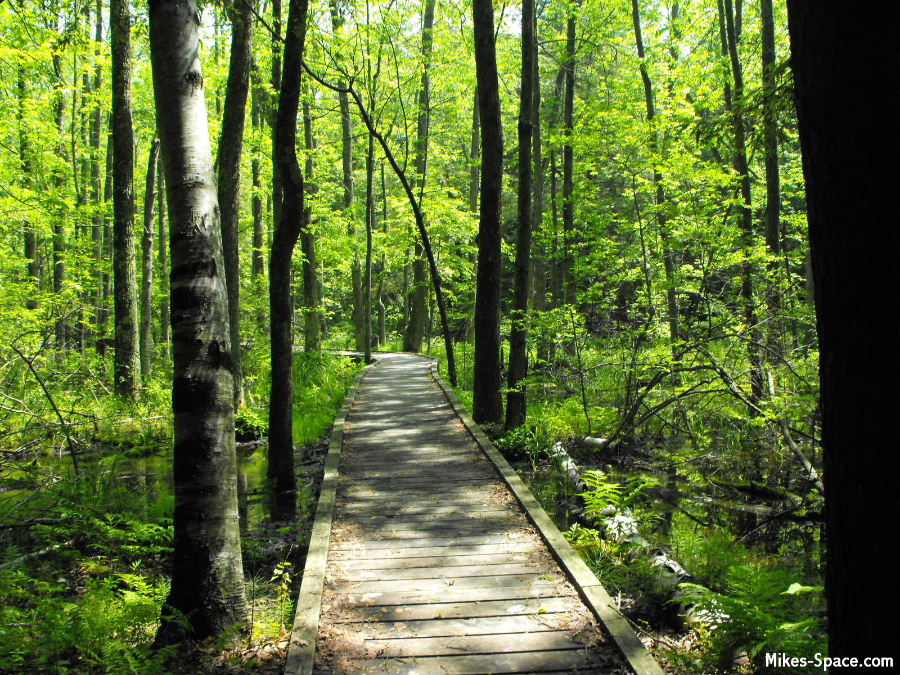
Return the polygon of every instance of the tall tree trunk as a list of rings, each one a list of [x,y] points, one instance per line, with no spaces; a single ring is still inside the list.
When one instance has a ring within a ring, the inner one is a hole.
[[[240,169],[249,85],[252,48],[254,6],[252,0],[245,0],[234,4],[230,11],[232,27],[232,39],[221,132],[218,148],[218,195],[221,214],[222,238],[228,294],[229,320],[235,407],[243,406],[243,386],[240,317],[240,275],[239,252],[240,186]]]
[[[659,133],[656,127],[655,119],[657,114],[653,87],[646,64],[646,58],[642,36],[639,4],[638,0],[632,0],[632,14],[637,52],[640,60],[640,72],[643,84],[649,131],[649,145],[653,167],[654,192],[656,205],[655,216],[658,231],[662,245],[663,261],[666,280],[666,299],[669,333],[674,358],[677,350],[676,344],[682,337],[680,314],[677,297],[676,263],[670,240],[665,212],[667,200],[662,180],[662,173],[658,167],[659,157]],[[652,298],[648,298],[648,303],[652,306]]]
[[[159,140],[154,137],[150,150],[145,185],[142,246],[142,262],[140,332],[140,358],[141,376],[143,380],[149,379],[154,351],[152,331],[153,318],[154,249],[157,172],[159,153]],[[163,247],[166,243],[161,240],[159,245]]]
[[[262,160],[261,141],[263,124],[262,93],[258,84],[254,88],[251,100],[251,118],[254,134],[254,145],[251,163],[251,177],[253,189],[252,200],[252,244],[251,271],[252,277],[256,280],[265,273],[264,264],[264,237],[265,233],[264,208],[262,193]]]
[[[302,230],[305,200],[303,176],[296,153],[296,130],[301,89],[301,65],[305,39],[308,0],[290,0],[287,25],[285,33],[284,68],[275,129],[275,155],[282,188],[282,204],[278,210],[279,218],[273,236],[270,261],[271,379],[268,461],[268,477],[272,493],[271,513],[273,520],[291,520],[296,513],[296,479],[293,457],[293,359],[291,275],[293,251]]]
[[[318,260],[315,235],[310,228],[312,221],[312,208],[308,203],[304,210],[304,227],[300,237],[301,249],[304,257],[302,262],[304,303],[304,345],[306,351],[321,351],[321,309],[320,286],[318,272]],[[307,194],[312,195],[318,191],[318,187],[313,181],[314,164],[313,153],[315,148],[308,94],[305,93],[302,105],[304,134],[306,152],[305,157],[306,184]]]
[[[372,279],[373,257],[373,234],[375,214],[374,187],[374,138],[369,135],[366,157],[366,246],[363,289],[364,311],[364,359],[367,364],[372,361]]]
[[[134,164],[131,80],[131,21],[128,0],[111,0],[110,11],[112,65],[113,202],[114,219],[113,228],[113,271],[115,354],[114,385],[116,393],[127,398],[136,398],[140,388],[140,375],[138,329],[138,312],[136,267],[133,182]]]
[[[354,197],[352,123],[348,92],[338,91],[341,122],[343,196],[342,206],[347,223],[347,234],[350,239],[353,250],[353,258],[351,262],[351,276],[353,303],[352,320],[354,328],[355,349],[363,351],[364,331],[362,285],[362,271],[357,249],[355,220],[353,212]],[[335,34],[339,32],[344,22],[336,1],[330,0],[329,4],[332,29]]]
[[[744,87],[742,68],[738,54],[739,32],[740,22],[736,21],[732,0],[719,0],[720,10],[724,9],[724,32],[721,36],[723,55],[729,58],[733,87],[733,101],[726,101],[731,118],[734,133],[735,147],[733,159],[733,166],[738,175],[741,200],[739,220],[745,257],[742,267],[741,290],[744,317],[748,330],[747,352],[750,363],[751,403],[758,404],[763,395],[763,370],[760,349],[761,339],[754,292],[755,265],[750,260],[754,243],[751,182],[748,161],[745,124],[743,114]],[[742,1],[738,0],[739,9]]]
[[[435,6],[435,0],[425,0],[423,12],[422,40],[421,47],[422,71],[418,97],[417,130],[414,161],[418,202],[422,205],[427,176],[427,165],[430,117],[431,80],[430,76],[433,42],[433,29]],[[404,338],[404,351],[421,352],[428,315],[428,294],[426,264],[422,242],[418,239],[414,245],[413,268],[413,284],[409,300],[409,320]]]
[[[503,164],[503,142],[496,54],[493,7],[490,0],[473,0],[475,55],[481,129],[481,169],[478,266],[476,284],[473,419],[480,423],[495,423],[503,420],[503,409],[500,388],[501,381],[499,324],[501,269],[501,219]]]
[[[763,133],[765,153],[766,202],[765,209],[765,237],[770,258],[768,266],[768,278],[766,286],[766,297],[769,313],[768,349],[777,352],[781,350],[783,325],[778,279],[781,256],[780,193],[778,123],[775,103],[776,75],[776,54],[773,6],[772,0],[760,0],[762,51],[762,75],[764,102],[763,109]]]
[[[377,343],[381,349],[387,342],[386,331],[386,307],[384,301],[384,288],[386,265],[384,250],[383,249],[376,268],[376,273],[378,277],[377,304]],[[387,194],[384,163],[380,161],[380,175],[382,210],[382,232],[387,236],[388,228]]]
[[[55,44],[53,48],[52,63],[54,82],[58,90],[54,93],[52,105],[57,142],[56,153],[58,157],[65,159],[74,166],[74,156],[66,158],[65,115],[66,102],[64,92],[66,85],[63,75],[61,45]],[[65,258],[66,246],[66,223],[68,216],[64,200],[60,200],[63,204],[55,208],[52,217],[52,252],[53,258],[52,289],[57,298],[61,296],[67,275]],[[56,329],[57,345],[61,348],[67,347],[69,339],[69,317],[64,315],[57,318]],[[66,189],[65,170],[61,169],[53,172],[52,185],[60,195]],[[58,29],[60,42],[65,28],[61,22]],[[73,101],[73,126],[75,110]]]
[[[31,143],[29,134],[30,128],[25,116],[28,94],[28,74],[23,63],[19,65],[17,76],[17,91],[18,99],[17,118],[19,141],[19,150],[20,181],[23,188],[31,189],[33,168]],[[23,227],[23,237],[24,241],[23,256],[26,261],[26,272],[32,283],[25,306],[30,309],[37,309],[35,295],[39,285],[40,273],[37,245],[37,234],[32,223],[26,217]]]
[[[153,0],[149,8],[151,55],[158,127],[168,188],[168,209],[171,216],[171,289],[174,372],[173,376],[175,532],[171,591],[163,608],[163,620],[156,639],[158,645],[218,635],[249,618],[245,596],[239,531],[231,365],[226,286],[215,181],[207,123],[204,84],[199,57],[199,13],[195,0]]]
[[[524,381],[528,368],[527,349],[528,329],[527,318],[530,290],[529,284],[532,226],[532,181],[533,171],[532,160],[535,53],[534,49],[535,33],[534,0],[523,0],[521,26],[521,72],[520,105],[518,125],[518,217],[512,322],[510,333],[506,426],[510,428],[520,426],[526,421],[526,395]]]
[[[165,172],[161,170],[158,174],[158,193],[159,249],[158,258],[159,272],[160,318],[159,343],[162,347],[164,356],[167,360],[171,354],[170,347],[169,280],[170,273],[168,256],[169,242],[169,233],[166,203]]]
[[[788,0],[789,28],[806,191],[819,342],[826,527],[826,595],[828,603],[829,657],[834,658],[877,656],[892,657],[895,669],[900,660],[900,622],[894,603],[879,601],[900,596],[900,574],[891,536],[884,536],[900,511],[900,495],[895,482],[900,471],[898,425],[894,422],[900,403],[895,387],[873,390],[873,379],[894,383],[900,375],[899,317],[895,294],[900,285],[897,186],[900,180],[896,159],[900,154],[896,115],[900,105],[898,45],[900,41],[900,12],[895,4],[881,6],[877,15],[834,0]],[[859,673],[859,668],[833,667],[829,673]]]
[[[92,251],[94,276],[94,324],[96,336],[101,338],[100,331],[101,308],[103,301],[103,288],[102,255],[104,219],[103,212],[103,189],[101,173],[101,163],[103,159],[101,151],[102,118],[100,102],[96,101],[93,105],[90,116],[90,155],[91,159],[90,198],[94,211],[92,219]],[[101,60],[103,33],[102,0],[96,0],[94,37],[95,43],[94,55],[95,61],[92,88],[94,92],[99,92],[102,85],[103,64]]]
[[[563,302],[568,304],[575,302],[575,291],[573,273],[573,240],[575,227],[574,222],[574,162],[572,140],[574,125],[575,74],[576,56],[576,11],[577,5],[574,3],[568,6],[568,14],[566,24],[566,39],[564,68],[565,78],[563,124],[563,191],[562,210],[563,234],[562,289]]]

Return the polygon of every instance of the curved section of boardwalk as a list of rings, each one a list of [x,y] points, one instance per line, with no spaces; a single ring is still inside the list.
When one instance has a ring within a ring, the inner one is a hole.
[[[343,443],[324,582],[313,672],[339,674],[385,673],[427,675],[498,673],[619,673],[632,672],[576,592],[486,455],[468,433],[442,391],[429,377],[430,361],[410,355],[387,355],[365,375],[343,427]]]

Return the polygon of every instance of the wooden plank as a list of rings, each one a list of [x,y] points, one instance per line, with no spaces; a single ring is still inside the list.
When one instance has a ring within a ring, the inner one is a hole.
[[[366,655],[372,657],[413,657],[470,654],[482,654],[495,655],[513,652],[537,652],[557,650],[575,650],[583,648],[583,644],[572,640],[568,631],[546,631],[537,633],[510,633],[491,635],[470,635],[447,637],[423,637],[380,639],[365,639]]]
[[[548,596],[548,597],[487,600],[468,602],[440,602],[424,604],[390,605],[377,605],[358,607],[344,607],[333,615],[332,620],[336,622],[402,622],[418,620],[440,620],[531,615],[541,613],[550,614],[569,611],[573,604],[573,598]]]
[[[510,563],[505,561],[492,564],[430,567],[409,567],[357,570],[342,568],[337,571],[335,579],[343,581],[393,580],[410,579],[436,579],[503,575],[510,574],[542,574],[547,565],[531,563]]]
[[[378,592],[383,593],[420,591],[427,594],[442,591],[449,588],[458,589],[487,588],[515,588],[521,586],[525,588],[542,584],[547,585],[559,580],[557,577],[535,573],[499,575],[489,575],[455,578],[455,577],[416,579],[357,581],[341,581],[334,584],[346,592],[361,593],[369,593]]]
[[[340,542],[332,546],[331,551],[354,550],[359,551],[377,549],[389,549],[404,548],[408,549],[423,548],[447,547],[473,545],[513,543],[515,538],[508,535],[490,534],[482,535],[461,534],[457,536],[436,537],[401,538],[397,537],[381,539],[374,539],[367,541],[364,545]]]
[[[534,553],[534,546],[529,543],[481,543],[477,542],[473,544],[451,545],[409,548],[395,545],[379,549],[365,548],[360,547],[355,549],[348,548],[342,549],[336,548],[337,544],[332,546],[329,553],[329,558],[335,560],[366,560],[420,558],[449,555],[461,556],[466,555],[489,555],[505,553],[519,553],[530,554]]]
[[[522,584],[510,587],[501,587],[497,586],[476,588],[469,588],[453,586],[447,586],[432,593],[418,590],[385,592],[370,591],[366,592],[351,591],[346,593],[346,601],[361,606],[382,605],[386,606],[401,605],[468,602],[480,602],[500,600],[517,602],[525,599],[534,598],[555,597],[566,591],[564,587],[557,583],[542,582],[528,585]]]
[[[538,673],[550,671],[562,671],[570,674],[582,669],[592,668],[592,663],[582,650],[564,650],[566,651],[533,652],[481,655],[461,655],[430,657],[352,660],[346,662],[353,670],[348,672],[364,674],[387,673],[398,675],[481,675],[488,673],[496,675],[511,673]],[[597,671],[585,669],[585,673]]]
[[[338,572],[353,570],[377,570],[445,567],[449,569],[457,566],[472,565],[488,565],[518,563],[533,563],[542,556],[532,552],[527,553],[509,553],[481,555],[459,555],[395,558],[368,558],[341,560],[329,557]]]
[[[455,516],[467,517],[484,514],[513,514],[522,515],[518,509],[508,508],[499,508],[495,505],[485,504],[447,505],[439,505],[435,503],[407,504],[399,502],[393,507],[376,504],[355,504],[351,502],[341,505],[340,509],[342,513],[354,518],[365,518],[373,516],[384,517],[397,517],[402,516],[406,519],[432,519],[442,517],[451,518]]]
[[[492,616],[457,619],[451,618],[381,622],[372,621],[366,623],[363,629],[366,640],[424,637],[452,637],[511,633],[526,634],[560,629],[569,616],[566,612],[545,612],[541,614],[519,614],[504,616]]]

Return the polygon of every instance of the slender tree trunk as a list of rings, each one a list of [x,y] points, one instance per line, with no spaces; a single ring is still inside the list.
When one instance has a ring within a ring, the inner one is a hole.
[[[739,30],[740,22],[736,21],[732,0],[724,0],[724,8],[719,0],[720,8],[724,10],[723,56],[727,55],[730,61],[731,74],[734,87],[732,102],[725,101],[731,116],[735,142],[733,165],[738,175],[741,200],[739,219],[745,258],[742,268],[741,289],[744,317],[748,330],[747,352],[750,363],[751,403],[758,404],[763,395],[763,366],[759,347],[761,340],[754,291],[755,266],[750,260],[754,243],[751,182],[747,154],[746,131],[742,110],[744,97],[744,87],[742,69],[738,54]]]
[[[296,130],[301,89],[301,66],[305,38],[308,0],[290,0],[284,52],[284,69],[275,128],[275,153],[278,173],[283,187],[279,218],[274,232],[270,260],[271,372],[268,462],[268,477],[272,493],[271,512],[273,520],[291,520],[296,514],[296,479],[293,457],[293,357],[291,275],[293,251],[302,230],[305,200],[303,176],[296,153]]]
[[[232,36],[229,70],[226,88],[222,125],[217,154],[218,162],[218,194],[221,213],[222,238],[228,293],[229,317],[235,408],[243,406],[243,385],[240,316],[240,274],[239,251],[240,187],[240,169],[249,85],[252,50],[253,24],[253,0],[246,0],[234,4],[231,10]]]
[[[646,58],[642,36],[639,4],[638,0],[632,0],[632,16],[637,50],[640,61],[640,71],[644,88],[649,134],[649,147],[654,168],[653,172],[654,192],[656,205],[655,218],[663,250],[663,259],[666,282],[666,300],[670,338],[674,357],[677,350],[676,343],[683,337],[677,295],[676,262],[670,239],[665,211],[668,199],[665,192],[662,180],[662,174],[658,167],[659,155],[659,133],[656,127],[656,108],[653,87],[646,64]],[[647,300],[652,306],[652,297]]]
[[[91,189],[90,200],[95,212],[92,218],[92,251],[94,276],[94,327],[96,336],[100,338],[101,308],[103,301],[103,286],[102,257],[104,219],[102,211],[104,206],[101,170],[102,155],[101,150],[102,116],[100,102],[94,102],[90,117],[90,142],[91,172],[90,183]],[[103,68],[101,60],[103,33],[102,0],[96,0],[94,71],[92,88],[95,93],[101,90]]]
[[[432,55],[435,0],[425,0],[423,11],[423,19],[421,53],[422,67],[421,83],[418,95],[417,133],[415,147],[414,166],[416,175],[417,199],[422,206],[427,177],[427,166],[430,120],[431,81],[430,74]],[[417,240],[414,245],[413,268],[413,283],[410,299],[409,321],[404,341],[404,351],[421,352],[426,326],[429,316],[426,262],[421,241]]]
[[[157,173],[160,141],[154,137],[150,150],[145,185],[142,246],[142,267],[140,317],[140,363],[142,380],[146,380],[150,375],[154,351],[152,331],[153,319],[154,250]],[[160,247],[166,245],[161,239]]]
[[[900,619],[891,599],[900,596],[900,574],[891,536],[884,536],[900,512],[900,494],[895,483],[900,467],[897,411],[900,406],[896,387],[875,390],[873,381],[896,382],[900,374],[897,289],[900,285],[897,186],[900,180],[896,159],[900,154],[896,115],[900,105],[898,45],[900,41],[900,11],[895,3],[878,7],[878,14],[834,0],[788,0],[789,29],[807,202],[819,343],[826,528],[826,596],[828,603],[829,658],[893,657],[894,669],[900,661]],[[860,668],[832,667],[829,673],[860,673]]]
[[[379,347],[383,348],[387,341],[386,334],[386,309],[384,301],[384,288],[386,265],[385,255],[383,249],[376,268],[376,273],[378,277],[377,304],[377,339]],[[384,163],[380,161],[380,174],[382,205],[382,232],[387,236],[388,228],[388,220],[387,197]]]
[[[364,334],[365,340],[364,347],[364,359],[367,364],[372,361],[372,289],[373,235],[375,212],[374,189],[374,138],[369,134],[366,158],[366,247],[363,290],[364,294]]]
[[[528,367],[527,350],[528,331],[527,316],[530,292],[529,281],[532,227],[532,180],[533,172],[532,159],[534,88],[534,63],[535,21],[533,0],[523,0],[522,11],[520,107],[518,125],[518,217],[512,322],[510,333],[506,427],[511,428],[523,425],[526,417],[526,394],[524,382]]]
[[[306,351],[321,351],[321,299],[319,293],[318,261],[315,234],[311,231],[312,217],[312,207],[307,203],[304,212],[304,227],[300,237],[301,249],[304,257],[302,265],[303,275],[304,310],[305,317],[304,326],[304,345]],[[308,95],[304,95],[302,106],[305,145],[306,151],[305,155],[306,187],[308,195],[314,195],[319,189],[313,181],[314,166],[313,153],[315,147]]]
[[[490,0],[473,0],[475,55],[481,129],[481,170],[478,267],[476,285],[473,419],[480,423],[496,423],[503,419],[503,409],[500,388],[501,380],[499,315],[500,305],[502,180],[503,176],[503,143],[496,55],[493,8]]]
[[[338,95],[341,119],[343,198],[342,206],[347,223],[347,234],[350,239],[353,250],[353,258],[351,264],[351,276],[353,303],[352,320],[354,328],[355,346],[358,352],[363,350],[364,334],[362,279],[362,270],[356,246],[356,228],[353,212],[354,196],[352,123],[348,93],[339,90]],[[332,30],[337,34],[343,25],[344,20],[335,0],[329,1]]]
[[[159,171],[158,176],[158,210],[159,232],[159,247],[158,260],[159,270],[160,318],[159,343],[162,347],[165,358],[169,359],[171,355],[171,349],[169,305],[169,278],[170,274],[168,257],[169,241],[169,233],[166,202],[165,177],[165,171]]]
[[[575,227],[574,222],[574,162],[572,140],[574,125],[575,74],[576,54],[576,4],[569,5],[566,26],[566,49],[564,66],[565,78],[563,125],[564,142],[563,147],[563,191],[562,210],[563,232],[562,290],[563,302],[567,304],[575,302],[575,293],[573,273],[573,240]]]
[[[32,174],[33,172],[31,142],[29,133],[30,129],[25,114],[28,95],[28,74],[24,65],[20,65],[17,74],[17,88],[18,100],[17,117],[19,140],[19,148],[20,181],[24,189],[31,189]],[[32,288],[25,306],[30,309],[37,309],[37,302],[34,297],[39,285],[40,277],[40,271],[37,246],[37,234],[31,222],[27,218],[23,224],[24,238],[23,256],[26,261],[26,273],[32,281]]]
[[[252,202],[252,219],[253,225],[252,236],[251,275],[256,280],[263,276],[265,272],[264,263],[265,235],[264,208],[262,193],[262,162],[261,141],[263,124],[262,93],[257,85],[252,95],[251,104],[251,117],[254,134],[254,141],[253,156],[251,162],[251,178],[253,187]]]
[[[53,267],[51,288],[58,299],[62,295],[67,274],[65,257],[67,244],[66,239],[66,222],[68,218],[67,208],[64,204],[56,207],[52,216],[52,247]],[[58,157],[66,159],[74,165],[74,156],[67,158],[65,130],[65,112],[66,102],[64,92],[66,84],[63,76],[61,47],[57,45],[54,49],[52,57],[52,65],[55,83],[57,90],[54,94],[52,104],[55,130],[57,134],[57,142],[56,153]],[[59,316],[56,325],[56,333],[57,345],[61,348],[68,348],[69,336],[69,316]],[[66,187],[65,170],[61,169],[53,172],[52,185],[61,194]],[[59,33],[66,29],[60,22]],[[75,109],[73,99],[73,123]],[[77,182],[75,186],[77,193]]]
[[[768,265],[768,278],[766,286],[766,297],[769,313],[768,347],[770,351],[780,352],[783,342],[783,325],[781,303],[777,280],[779,273],[781,257],[780,191],[778,124],[775,102],[776,76],[776,54],[774,21],[772,0],[760,0],[762,51],[762,74],[764,101],[763,132],[765,152],[766,203],[765,208],[765,237],[770,258]]]
[[[137,398],[140,387],[140,375],[138,329],[138,300],[136,270],[133,180],[134,162],[131,81],[131,52],[129,0],[111,0],[110,11],[112,54],[112,110],[113,166],[113,208],[114,214],[113,239],[113,267],[115,342],[114,386],[117,393],[127,398]]]
[[[153,0],[150,5],[150,41],[158,127],[168,188],[172,263],[171,288],[174,371],[173,375],[175,530],[172,583],[156,641],[157,645],[218,635],[249,618],[245,596],[240,543],[234,439],[233,394],[226,285],[215,181],[207,123],[204,84],[199,58],[199,12],[195,0]]]

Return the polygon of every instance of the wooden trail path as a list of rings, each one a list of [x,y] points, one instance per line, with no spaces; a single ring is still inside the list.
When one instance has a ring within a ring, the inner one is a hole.
[[[658,675],[662,673],[587,567],[570,547],[513,471],[461,407],[454,394],[434,375],[431,360],[407,354],[385,354],[358,379],[335,423],[285,670],[286,675],[390,673],[412,675],[454,675],[496,673],[593,673]]]

